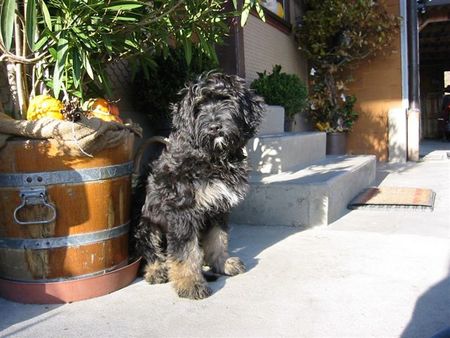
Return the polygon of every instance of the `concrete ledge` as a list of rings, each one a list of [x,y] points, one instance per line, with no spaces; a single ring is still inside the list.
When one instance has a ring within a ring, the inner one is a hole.
[[[376,156],[330,156],[320,163],[296,171],[267,176],[261,175],[251,175],[250,179],[251,189],[245,200],[232,212],[231,223],[258,225],[290,225],[304,228],[319,225],[326,225],[338,219],[347,212],[347,204],[359,193],[374,182],[376,169]]]
[[[259,130],[258,135],[262,135],[276,133],[284,133],[284,126],[285,112],[284,107],[280,106],[266,106],[265,115],[261,123]]]
[[[305,167],[325,159],[326,141],[326,134],[319,132],[300,132],[296,133],[283,133],[263,135],[254,138],[249,141],[246,148],[249,160],[249,164],[253,171],[263,174],[275,174]]]

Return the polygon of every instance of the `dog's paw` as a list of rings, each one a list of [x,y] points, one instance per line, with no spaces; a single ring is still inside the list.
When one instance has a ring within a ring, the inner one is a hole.
[[[166,267],[165,264],[158,262],[153,262],[155,263],[150,263],[145,266],[144,273],[144,278],[148,283],[153,284],[160,284],[167,283],[168,281],[168,272]]]
[[[180,297],[184,298],[197,299],[203,299],[208,297],[212,294],[212,290],[208,287],[207,283],[203,282],[194,282],[190,287],[178,288],[176,290],[179,296]]]
[[[230,257],[225,261],[224,268],[224,273],[227,275],[232,276],[243,273],[247,270],[246,269],[244,263],[237,257]]]

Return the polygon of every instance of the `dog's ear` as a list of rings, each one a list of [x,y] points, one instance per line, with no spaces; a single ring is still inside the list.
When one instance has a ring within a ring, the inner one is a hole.
[[[241,115],[243,119],[243,137],[247,140],[251,138],[256,134],[263,117],[265,109],[265,104],[263,98],[257,95],[246,87],[245,80],[235,75],[222,75],[221,79],[225,84],[225,89],[232,98],[237,101]]]
[[[248,89],[242,85],[237,86],[238,89],[235,95],[237,96],[241,106],[244,122],[245,127],[244,130],[244,137],[248,139],[254,137],[257,132],[263,118],[266,107],[265,103],[263,98],[257,95],[252,91]],[[238,78],[238,81],[243,82],[243,80]]]
[[[179,131],[184,130],[188,133],[192,134],[194,126],[194,116],[195,102],[194,104],[195,96],[194,89],[192,83],[189,86],[181,90],[179,94],[183,97],[179,103],[174,104],[171,106],[172,114],[172,124],[174,129]]]

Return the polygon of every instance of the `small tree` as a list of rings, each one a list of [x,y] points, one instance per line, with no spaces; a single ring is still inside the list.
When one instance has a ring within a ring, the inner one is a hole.
[[[306,11],[296,30],[296,35],[300,48],[304,52],[312,67],[311,73],[312,77],[310,95],[310,110],[313,121],[317,123],[319,128],[328,131],[341,131],[350,130],[358,115],[352,109],[356,98],[345,93],[348,83],[351,79],[351,69],[357,66],[359,61],[387,51],[394,38],[399,27],[400,19],[388,13],[385,5],[382,1],[366,0],[305,0]]]
[[[224,1],[178,0],[8,0],[0,0],[0,60],[14,65],[15,76],[8,78],[14,78],[21,117],[25,116],[29,99],[35,95],[50,92],[57,98],[67,98],[71,96],[85,97],[89,87],[93,85],[100,88],[107,95],[110,91],[106,69],[106,65],[116,60],[128,59],[132,63],[136,61],[152,67],[154,54],[167,53],[170,46],[182,46],[189,63],[194,46],[209,57],[215,58],[214,44],[221,42],[228,31],[227,18],[242,13],[244,23],[251,7],[260,8],[256,0],[245,0],[244,6],[240,12],[224,12]],[[236,9],[237,2],[233,1]]]

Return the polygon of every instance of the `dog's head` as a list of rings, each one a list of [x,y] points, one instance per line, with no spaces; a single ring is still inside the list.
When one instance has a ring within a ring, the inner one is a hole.
[[[244,80],[238,77],[219,73],[208,73],[202,75],[182,91],[183,97],[180,103],[173,106],[173,126],[176,131],[188,134],[195,146],[211,152],[224,153],[230,152],[243,147],[250,138],[254,136],[263,116],[264,103],[262,98],[258,97],[246,88]]]

